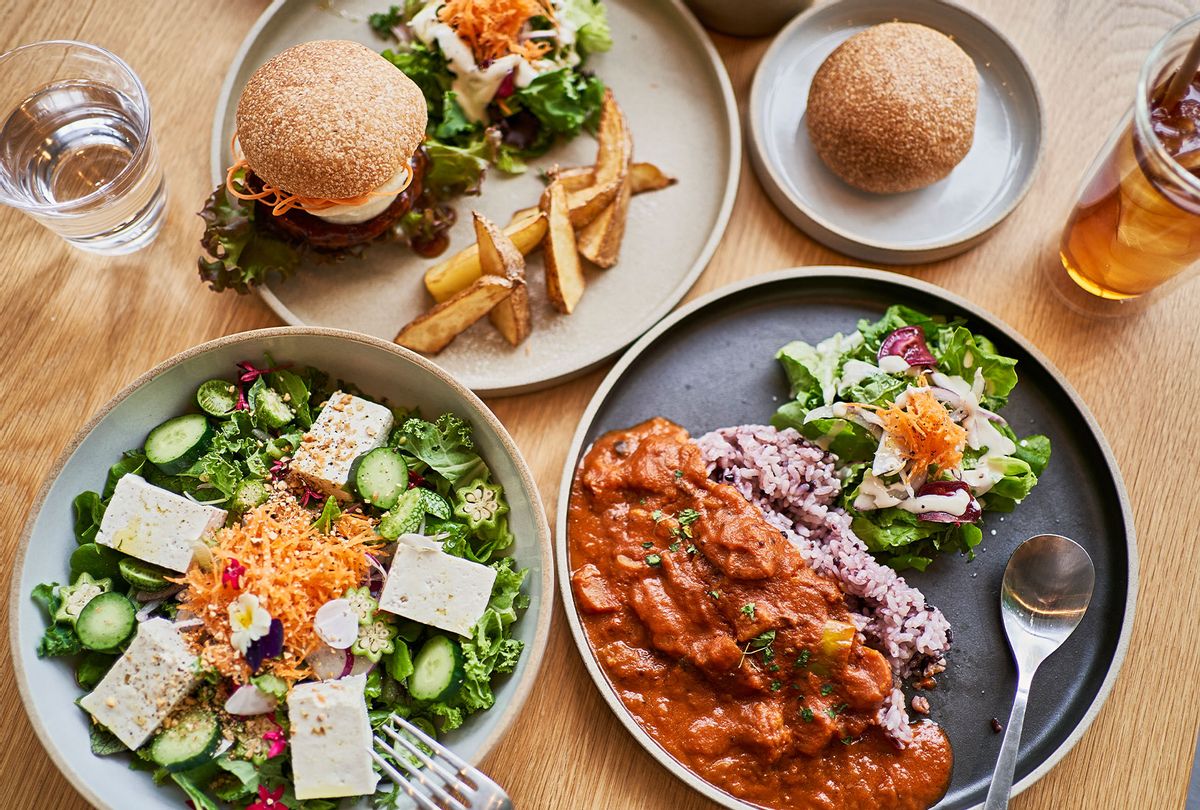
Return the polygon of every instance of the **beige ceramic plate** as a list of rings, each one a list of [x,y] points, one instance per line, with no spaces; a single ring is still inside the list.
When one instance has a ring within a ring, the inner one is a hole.
[[[243,333],[205,343],[167,360],[130,384],[92,418],[61,455],[33,505],[20,542],[9,600],[11,650],[22,699],[41,742],[62,772],[88,801],[100,808],[180,808],[184,798],[175,787],[155,787],[147,772],[129,770],[129,756],[95,757],[89,750],[88,717],[73,704],[82,693],[75,683],[69,660],[39,658],[34,654],[46,620],[29,596],[36,583],[65,580],[68,557],[75,545],[71,501],[80,492],[102,486],[108,468],[124,450],[141,445],[148,431],[165,419],[194,408],[193,393],[203,380],[228,376],[239,360],[262,358],[265,351],[279,361],[318,366],[336,378],[351,381],[370,394],[404,405],[419,406],[426,415],[453,411],[472,423],[477,447],[510,498],[510,524],[517,539],[511,552],[521,567],[530,569],[523,588],[532,602],[513,629],[526,646],[514,673],[496,682],[496,706],[469,718],[463,727],[444,736],[444,741],[465,758],[477,762],[494,746],[517,715],[534,682],[544,653],[554,599],[549,529],[537,489],[529,469],[504,427],[478,398],[437,366],[406,350],[366,336],[337,330],[284,327]]]
[[[484,319],[434,359],[476,392],[502,395],[541,388],[584,371],[621,349],[665,315],[684,294],[707,264],[726,226],[736,190],[740,163],[740,131],[731,86],[718,56],[701,28],[677,0],[606,0],[614,41],[613,51],[590,58],[588,65],[613,89],[633,128],[636,159],[653,161],[681,180],[674,188],[638,196],[632,203],[620,264],[608,271],[588,271],[588,290],[575,314],[561,317],[546,303],[541,256],[530,257],[529,270],[534,329],[524,345],[512,349]],[[263,298],[287,323],[354,329],[391,341],[402,325],[432,304],[422,285],[422,272],[432,263],[397,245],[375,245],[362,260],[304,267],[294,278],[262,289]],[[311,0],[277,0],[254,25],[232,63],[218,103],[212,139],[212,177],[214,185],[224,181],[237,98],[252,71],[282,49],[303,41],[325,38],[352,38],[379,50],[387,46],[364,23],[368,13],[386,9],[389,0],[351,0],[323,4]],[[527,174],[512,179],[490,170],[481,195],[458,201],[459,224],[452,230],[450,253],[474,242],[469,216],[472,207],[504,224],[515,210],[535,204],[543,187],[537,172],[553,164],[574,165],[593,162],[596,142],[586,134],[533,162]]]

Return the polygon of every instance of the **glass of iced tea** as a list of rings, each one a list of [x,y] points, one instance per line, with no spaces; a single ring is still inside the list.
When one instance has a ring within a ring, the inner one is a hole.
[[[151,243],[163,224],[166,196],[162,172],[150,126],[150,105],[144,86],[128,66],[112,53],[84,42],[48,41],[20,47],[0,55],[0,202],[24,211],[73,245],[87,251],[109,255],[130,253]]]
[[[1134,104],[1090,168],[1061,239],[1060,254],[1063,266],[1077,285],[1093,295],[1106,299],[1125,300],[1139,297],[1200,262],[1200,74],[1193,76],[1179,102],[1167,103],[1167,88],[1200,31],[1200,14],[1175,26],[1154,46],[1140,72]]]

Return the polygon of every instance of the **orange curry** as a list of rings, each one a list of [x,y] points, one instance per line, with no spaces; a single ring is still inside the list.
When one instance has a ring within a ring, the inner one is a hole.
[[[731,795],[770,808],[929,808],[946,792],[953,756],[944,732],[931,721],[913,725],[913,740],[903,749],[883,733],[875,718],[893,684],[889,665],[880,653],[861,644],[838,585],[808,567],[796,548],[732,487],[709,480],[701,454],[684,429],[664,419],[657,419],[601,437],[587,454],[575,478],[569,506],[568,537],[572,584],[582,623],[596,658],[626,707],[653,739],[690,770]]]

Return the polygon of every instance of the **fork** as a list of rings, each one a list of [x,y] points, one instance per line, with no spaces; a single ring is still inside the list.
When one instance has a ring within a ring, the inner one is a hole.
[[[377,730],[371,755],[380,768],[424,810],[512,810],[512,802],[504,790],[492,780],[405,719],[393,714]],[[432,752],[432,757],[421,748],[422,744]],[[411,757],[420,762],[424,767],[415,766]],[[381,751],[391,757],[391,761],[383,757]]]

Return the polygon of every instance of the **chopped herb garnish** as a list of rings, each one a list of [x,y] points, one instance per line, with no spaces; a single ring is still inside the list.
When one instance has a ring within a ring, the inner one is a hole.
[[[653,511],[651,516],[655,523],[659,522],[665,517],[663,511],[657,509]]]
[[[670,527],[669,531],[672,537],[679,537],[681,533],[681,529],[678,527]]]
[[[680,544],[677,540],[669,545],[669,550],[672,552],[678,552],[680,549]]]
[[[796,666],[803,668],[807,666],[810,658],[810,651],[806,649],[800,652],[796,661]]]
[[[646,564],[653,567],[661,565],[661,555],[656,553],[645,556],[645,560]]]
[[[846,745],[850,745],[857,742],[857,738],[848,736],[841,738],[842,744]]]
[[[752,603],[747,603],[741,607],[740,612],[753,620],[755,616],[755,603],[751,602]]]
[[[675,470],[674,471],[674,476],[677,480],[682,478],[684,474],[682,470],[678,469],[677,469]]]
[[[687,554],[695,554],[697,551],[697,547],[693,544],[689,544],[686,550]]]
[[[780,669],[780,665],[777,663],[771,663],[768,669],[772,672],[778,672]]]
[[[695,522],[699,519],[700,515],[696,509],[688,508],[683,510],[678,514],[677,519],[681,525],[686,526]]]
[[[707,592],[708,596],[715,600],[720,598],[720,593],[716,590],[711,590]]]
[[[646,501],[646,497],[643,497],[638,500],[639,505],[645,505]]]
[[[778,680],[773,680],[770,685],[770,689],[773,691],[779,691],[782,687],[782,682]]]
[[[648,542],[642,542],[642,548],[644,549],[648,549],[653,547],[653,542],[646,541]]]
[[[835,718],[846,709],[848,704],[842,703],[836,706],[828,708],[826,712],[830,718]]]
[[[809,723],[813,721],[814,717],[813,711],[809,707],[804,707],[801,711],[801,717],[804,722]]]
[[[821,696],[827,696],[832,693],[833,689],[834,689],[833,685],[829,683],[826,683],[821,686],[820,691]]]

